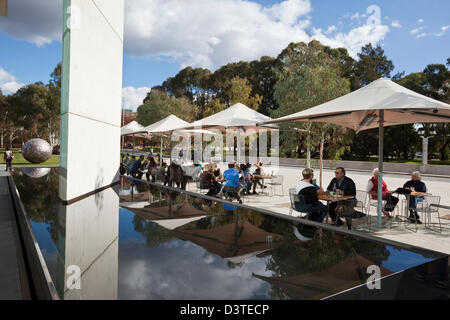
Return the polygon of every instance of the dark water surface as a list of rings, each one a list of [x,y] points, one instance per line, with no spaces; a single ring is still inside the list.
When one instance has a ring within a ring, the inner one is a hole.
[[[365,240],[324,230],[321,235],[310,227],[295,226],[293,222],[265,215],[253,210],[240,208],[144,184],[132,184],[124,178],[119,185],[65,207],[58,198],[58,169],[47,171],[35,172],[16,170],[13,177],[48,268],[61,298],[66,299],[320,299],[366,283],[368,265],[380,266],[381,276],[386,276],[424,264],[436,258],[426,253],[407,250],[374,241]],[[69,266],[78,266],[81,273],[80,288],[69,290],[73,274]],[[313,240],[305,241],[298,239],[300,234]]]

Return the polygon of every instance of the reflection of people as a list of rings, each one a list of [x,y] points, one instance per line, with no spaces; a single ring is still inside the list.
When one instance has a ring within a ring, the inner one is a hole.
[[[382,200],[386,200],[386,205],[382,210],[383,214],[389,218],[393,218],[392,217],[389,212],[392,212],[395,208],[395,207],[399,200],[397,197],[392,196],[388,189],[386,184],[383,179],[382,184]],[[370,193],[373,200],[377,200],[378,186],[378,168],[375,168],[372,173],[372,178],[368,182],[366,189],[366,191]]]
[[[412,173],[411,180],[405,183],[403,187],[404,188],[412,189],[416,192],[421,192],[425,193],[426,191],[426,186],[421,180],[420,172],[416,171]],[[409,220],[415,222],[417,219],[417,223],[419,224],[423,223],[418,219],[420,219],[419,215],[417,213],[417,203],[424,201],[424,197],[418,197],[410,196],[409,199],[409,208],[408,206],[410,213]]]
[[[332,179],[327,189],[329,191],[335,191],[339,190],[343,192],[343,195],[356,196],[356,187],[354,181],[346,176],[345,168],[339,167],[335,171],[335,178]],[[336,222],[336,216],[337,218],[336,212],[337,202],[332,202],[329,206],[329,215],[333,222]],[[347,225],[350,230],[352,222],[351,219],[346,219]],[[343,221],[339,218],[336,224],[338,226],[343,225]]]
[[[10,149],[9,147],[6,147],[4,154],[4,160],[6,164],[6,167],[5,171],[8,171],[12,166],[12,162],[14,158],[14,154]]]
[[[325,216],[328,211],[328,207],[322,204],[318,199],[318,193],[322,193],[324,191],[322,189],[316,190],[316,187],[311,183],[314,176],[313,169],[307,168],[302,171],[303,179],[296,185],[296,190],[297,194],[303,196],[305,203],[304,207],[300,207],[300,204],[295,203],[296,208],[298,211],[307,212],[308,214],[308,219],[318,222],[322,222]]]

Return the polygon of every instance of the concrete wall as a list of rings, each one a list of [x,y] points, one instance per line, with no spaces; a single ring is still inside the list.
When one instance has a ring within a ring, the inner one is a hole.
[[[59,195],[62,200],[70,200],[118,181],[119,156],[120,152],[120,135],[123,47],[124,0],[64,0],[62,86],[61,109],[61,175]]]

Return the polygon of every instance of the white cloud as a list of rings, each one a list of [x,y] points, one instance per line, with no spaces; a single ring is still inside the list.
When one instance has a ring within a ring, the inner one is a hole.
[[[322,43],[329,46],[334,47],[344,47],[348,50],[350,55],[356,58],[357,54],[363,46],[369,43],[376,44],[383,40],[388,31],[389,31],[389,27],[384,25],[367,24],[362,26],[354,28],[347,33],[337,33],[334,37],[330,38],[323,35],[320,29],[315,29],[315,34],[314,32],[313,38],[318,40]]]
[[[432,34],[438,37],[442,36],[450,27],[450,25],[446,25],[448,26],[442,26],[441,28],[441,32],[437,33]]]
[[[131,56],[146,57],[165,60],[184,66],[203,67],[214,70],[223,65],[232,62],[258,59],[264,55],[275,57],[291,42],[308,42],[314,38],[334,47],[345,46],[354,57],[361,47],[370,42],[375,44],[384,39],[389,29],[386,25],[372,26],[364,25],[361,19],[367,17],[363,12],[351,15],[361,20],[353,21],[348,32],[335,34],[335,27],[331,26],[324,32],[311,26],[312,16],[311,0],[285,0],[271,6],[264,6],[254,1],[242,0],[198,0],[194,1],[176,0],[125,0],[124,51]],[[47,0],[37,1],[15,0],[10,2],[9,18],[0,20],[0,29],[18,38],[27,40],[41,46],[45,45],[61,38],[61,1]]]
[[[24,84],[22,83],[17,82],[17,81],[16,77],[0,67],[0,88],[3,94],[13,94],[17,92],[20,88],[24,86]]]
[[[418,18],[418,23],[423,23],[424,20],[421,18],[419,20]]]
[[[151,88],[145,87],[136,88],[132,87],[126,87],[122,89],[123,108],[126,109],[130,109],[134,111],[136,111],[138,107],[142,104],[144,99],[149,91],[151,91]]]
[[[417,34],[416,39],[418,39],[426,36],[426,33],[422,33],[418,35]]]
[[[415,35],[413,34],[418,34],[420,31],[424,29],[424,27],[418,27],[420,28],[412,29],[410,32],[410,34]]]
[[[35,44],[39,47],[61,39],[62,19],[62,1],[48,0],[31,1],[27,0],[15,0],[8,3],[8,16],[0,18],[0,29],[16,38],[23,39]]]
[[[327,31],[324,32],[327,34],[329,34],[335,31],[336,30],[336,26],[334,25],[332,25],[328,27]]]
[[[396,21],[392,21],[391,26],[397,28],[402,28],[402,26],[398,20],[394,20]]]

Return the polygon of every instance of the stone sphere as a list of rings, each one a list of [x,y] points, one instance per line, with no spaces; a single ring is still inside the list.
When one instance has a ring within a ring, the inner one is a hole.
[[[23,170],[26,175],[32,178],[40,178],[45,176],[50,173],[51,169],[49,168],[24,168]]]
[[[47,161],[51,157],[52,153],[52,148],[50,144],[44,140],[37,138],[30,140],[26,142],[22,148],[22,154],[24,158],[28,161],[32,163],[37,164]]]

